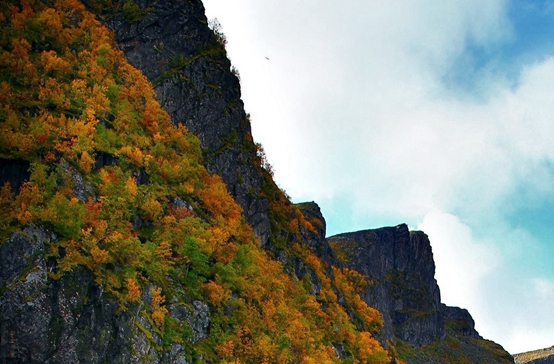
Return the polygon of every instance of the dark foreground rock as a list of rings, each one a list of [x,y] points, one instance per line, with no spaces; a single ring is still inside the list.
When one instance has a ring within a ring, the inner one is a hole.
[[[152,326],[143,310],[143,305],[129,305],[124,312],[116,299],[106,297],[100,286],[94,282],[90,273],[80,266],[57,280],[50,278],[49,274],[54,268],[45,256],[45,246],[56,237],[42,228],[31,227],[16,233],[0,246],[0,286],[2,290],[0,297],[0,358],[2,363],[101,363],[107,360],[111,363],[123,363],[166,362],[186,364],[185,346],[178,343],[171,343],[169,350],[161,350],[162,338]],[[168,308],[174,319],[187,321],[193,331],[191,341],[195,342],[207,336],[209,321],[209,308],[199,300],[186,307],[180,304],[184,300],[175,298]],[[145,289],[143,295],[144,302],[150,301],[149,290]]]

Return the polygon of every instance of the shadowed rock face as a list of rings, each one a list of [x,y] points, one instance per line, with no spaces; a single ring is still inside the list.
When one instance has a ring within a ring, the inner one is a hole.
[[[441,338],[444,334],[443,316],[440,309],[440,290],[434,277],[435,269],[430,243],[426,235],[421,232],[410,232],[407,226],[403,224],[398,226],[336,235],[327,239],[327,243],[333,248],[334,256],[326,259],[329,263],[356,270],[366,276],[371,282],[362,294],[362,298],[371,306],[377,308],[383,316],[384,328],[380,338],[382,342],[398,338],[416,346],[424,346],[430,344],[434,339]]]
[[[455,331],[461,335],[478,339],[483,339],[475,329],[475,324],[473,319],[470,314],[466,309],[462,309],[457,307],[452,307],[442,304],[441,309],[445,322],[449,324],[452,328]]]
[[[30,169],[30,163],[24,160],[10,159],[0,158],[0,187],[4,186],[5,183],[9,183],[11,188],[13,192],[18,192],[24,182],[28,181],[30,174],[29,167]]]

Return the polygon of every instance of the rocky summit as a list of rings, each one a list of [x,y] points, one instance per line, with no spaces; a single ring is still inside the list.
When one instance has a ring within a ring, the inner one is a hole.
[[[240,81],[225,52],[225,35],[207,20],[200,0],[8,0],[0,3],[0,356],[1,363],[514,363],[514,359],[500,346],[479,336],[469,311],[441,304],[431,243],[423,232],[409,230],[405,224],[326,237],[326,221],[315,201],[296,204],[276,185],[261,145],[255,143],[240,94]]]

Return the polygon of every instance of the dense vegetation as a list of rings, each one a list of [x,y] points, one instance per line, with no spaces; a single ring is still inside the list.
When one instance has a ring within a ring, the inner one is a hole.
[[[57,262],[51,278],[58,279],[76,267],[85,267],[110,298],[117,299],[121,313],[133,306],[145,304],[141,312],[164,339],[164,343],[181,342],[189,345],[190,361],[248,363],[387,363],[391,358],[373,337],[383,323],[378,312],[368,306],[358,295],[363,277],[354,271],[325,267],[315,254],[300,243],[302,230],[313,230],[317,221],[307,221],[266,174],[264,194],[269,201],[275,241],[280,247],[299,259],[314,272],[322,287],[315,296],[308,281],[299,281],[286,273],[282,263],[273,259],[259,247],[239,208],[217,175],[210,175],[204,168],[198,139],[182,126],[175,126],[154,98],[152,87],[140,72],[130,66],[114,45],[112,36],[78,0],[25,1],[9,0],[0,5],[0,158],[29,162],[31,178],[17,190],[13,190],[8,183],[1,187],[0,230],[2,241],[25,226],[34,225],[51,231],[58,237],[48,248],[47,257]],[[198,299],[211,305],[209,337],[192,344],[189,324],[171,317],[165,305],[172,299],[184,300],[184,305]],[[133,15],[133,5],[130,1],[123,10]],[[345,353],[342,361],[336,351],[337,346]]]

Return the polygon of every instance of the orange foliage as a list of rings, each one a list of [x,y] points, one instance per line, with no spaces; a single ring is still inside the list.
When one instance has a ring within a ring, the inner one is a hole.
[[[131,278],[127,278],[127,296],[130,302],[131,301],[137,301],[140,296],[141,293],[139,285],[136,283],[135,279]]]
[[[205,296],[209,302],[214,306],[219,306],[223,302],[227,301],[230,297],[230,293],[228,289],[221,285],[215,282],[211,281],[204,284],[203,285]]]

